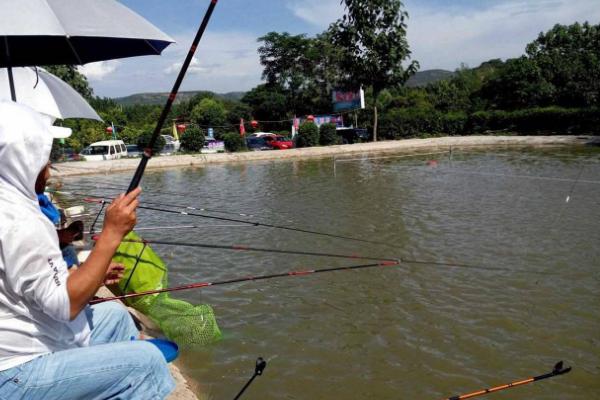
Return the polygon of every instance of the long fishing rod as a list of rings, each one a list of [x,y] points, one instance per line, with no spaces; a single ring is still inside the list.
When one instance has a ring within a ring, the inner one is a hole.
[[[512,273],[537,273],[545,275],[550,274],[545,272],[523,271],[515,271],[504,268],[491,268],[455,263],[447,263],[430,261],[403,259],[388,261],[381,260],[380,262],[366,264],[316,269],[297,271],[292,271],[281,273],[257,276],[248,276],[226,280],[213,282],[201,282],[169,288],[160,289],[122,295],[92,300],[89,304],[95,304],[109,301],[120,300],[149,295],[193,289],[199,289],[211,286],[217,286],[252,281],[256,281],[287,277],[303,276],[307,275],[340,271],[364,269],[379,267],[398,266],[402,264],[416,264],[463,268],[488,271],[496,271]]]
[[[376,263],[328,268],[299,271],[291,271],[283,273],[236,278],[226,280],[211,282],[200,282],[174,287],[127,294],[118,296],[95,299],[89,302],[92,304],[96,304],[110,301],[121,300],[150,295],[171,292],[203,288],[213,286],[225,285],[250,281],[255,281],[287,277],[295,277],[321,273],[327,273],[337,271],[355,270],[379,267],[395,266],[400,265],[400,261],[383,261]]]
[[[142,200],[139,204],[153,205],[165,207],[179,208],[196,211],[203,211],[213,213],[228,215],[233,215],[251,218],[255,216],[254,214],[239,213],[208,208],[198,208],[191,206],[172,204],[160,203],[149,201]],[[98,197],[94,196],[95,197],[87,197],[83,198],[83,201],[91,203],[96,203],[100,204],[106,201],[111,201],[115,199],[114,197],[106,196],[102,196]],[[85,196],[87,195],[81,193],[70,192],[72,195]],[[70,193],[68,192],[56,192],[59,193]]]
[[[142,158],[126,192],[129,193],[139,186],[148,162],[153,154],[153,148],[159,136],[170,111],[175,100],[178,92],[196,51],[200,41],[209,22],[214,9],[217,4],[218,0],[211,0],[210,4],[207,10],[191,46],[170,94],[163,110],[160,116],[152,136],[148,144],[147,148],[143,150]]]
[[[295,250],[287,250],[266,248],[254,247],[243,245],[222,245],[202,243],[194,243],[154,240],[143,240],[123,239],[121,243],[137,243],[147,245],[161,245],[187,247],[200,248],[218,249],[240,251],[259,252],[294,255],[304,255],[322,257],[349,259],[356,259],[385,262],[386,261],[396,262],[398,259],[378,257],[369,257],[356,254],[350,255],[344,254],[330,253],[314,252]],[[95,236],[91,239],[97,240],[99,236]]]
[[[135,227],[134,231],[138,232],[141,231],[153,231],[176,230],[191,230],[215,228],[249,228],[252,226],[245,224],[207,224],[205,225],[183,225],[161,226],[149,226]],[[103,231],[93,231],[84,232],[87,234],[99,234]]]
[[[563,366],[563,361],[561,361],[556,364],[551,372],[542,375],[536,376],[513,382],[490,388],[480,390],[465,394],[453,396],[443,399],[445,400],[463,400],[475,397],[481,396],[500,391],[531,383],[565,374],[570,372],[572,368]]]
[[[340,239],[387,246],[397,248],[397,246],[393,244],[385,242],[362,239],[353,237],[318,231],[309,230],[300,228],[296,228],[288,226],[264,223],[256,221],[250,221],[204,214],[170,210],[159,208],[143,206],[139,206],[138,209],[142,209],[174,214],[219,220],[224,221],[249,224],[257,227],[261,227],[277,229],[323,236]]]

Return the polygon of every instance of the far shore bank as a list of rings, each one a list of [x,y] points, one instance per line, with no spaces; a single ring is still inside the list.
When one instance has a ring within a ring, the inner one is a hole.
[[[478,147],[527,146],[561,146],[594,144],[600,144],[600,137],[596,136],[451,136],[436,138],[397,140],[355,144],[305,148],[280,151],[266,151],[231,153],[174,155],[154,157],[148,162],[147,170],[194,166],[199,167],[214,164],[239,163],[273,161],[288,161],[335,157],[353,156],[367,154],[378,154],[415,153],[431,151],[449,151],[453,149],[460,149]],[[55,169],[53,176],[62,177],[81,175],[104,174],[135,170],[140,162],[138,158],[116,160],[60,163],[54,165]]]

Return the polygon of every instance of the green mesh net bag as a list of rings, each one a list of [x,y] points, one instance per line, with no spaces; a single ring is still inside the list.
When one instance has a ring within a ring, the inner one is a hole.
[[[221,339],[221,333],[217,324],[213,309],[208,305],[194,305],[187,302],[170,298],[167,293],[137,297],[125,300],[126,304],[140,311],[152,319],[169,339],[176,342],[180,347],[191,347],[197,345],[206,345]],[[141,239],[136,233],[132,232],[124,239],[138,242],[122,242],[118,249],[113,261],[123,264],[125,268],[124,275],[119,284],[120,294],[135,293],[166,288],[168,284],[168,269],[160,257],[154,252],[150,246],[141,243]]]

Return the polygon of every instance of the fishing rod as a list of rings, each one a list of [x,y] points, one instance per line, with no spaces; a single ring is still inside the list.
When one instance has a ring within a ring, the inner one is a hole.
[[[217,286],[252,281],[256,281],[287,277],[304,276],[313,274],[373,268],[379,267],[398,266],[402,264],[418,264],[462,268],[490,271],[533,273],[537,273],[530,271],[515,271],[504,268],[491,268],[455,263],[447,263],[430,261],[403,259],[396,259],[398,260],[388,261],[383,260],[375,263],[317,269],[297,271],[292,271],[274,274],[255,276],[248,276],[213,282],[200,282],[174,287],[127,294],[118,296],[95,299],[90,302],[91,305],[108,301],[120,300],[156,294],[194,289],[199,289],[211,286]],[[538,273],[548,275],[548,273],[542,272]]]
[[[118,296],[94,299],[90,301],[90,304],[96,304],[110,301],[121,300],[150,295],[194,289],[199,289],[212,286],[217,286],[252,281],[266,280],[276,278],[304,276],[321,273],[327,273],[337,271],[342,271],[363,269],[379,267],[395,266],[400,265],[400,261],[383,261],[375,263],[336,267],[299,271],[292,271],[274,274],[245,277],[212,282],[200,282],[174,287],[127,294]]]
[[[202,211],[220,214],[229,215],[233,215],[252,218],[256,215],[252,214],[239,213],[208,208],[198,208],[190,206],[179,205],[175,204],[170,204],[153,202],[143,200],[145,201],[140,201],[140,204],[153,205],[167,207],[187,209],[187,210]],[[83,198],[83,201],[91,203],[96,203],[100,204],[104,201],[111,201],[115,199],[114,197],[108,197],[103,196],[99,197],[87,197]],[[70,192],[71,194],[81,196],[90,196],[85,194],[79,193]],[[67,192],[58,192],[61,193],[69,193]]]
[[[200,243],[193,243],[169,241],[151,240],[141,239],[143,240],[123,239],[121,243],[137,243],[147,245],[161,245],[187,247],[200,248],[218,249],[240,251],[259,252],[294,255],[304,255],[322,257],[349,259],[357,259],[375,261],[385,261],[396,262],[398,259],[375,257],[369,257],[356,254],[351,255],[343,254],[330,253],[312,252],[296,250],[288,250],[254,247],[243,245],[223,245]],[[92,240],[97,241],[100,236],[94,236]]]
[[[256,361],[255,369],[254,373],[247,383],[244,386],[234,399],[234,400],[238,400],[246,390],[252,383],[257,376],[262,376],[263,372],[267,365],[267,362],[261,357],[259,357]]]
[[[552,371],[548,373],[505,384],[498,386],[460,395],[453,396],[443,399],[446,400],[463,400],[475,397],[481,396],[500,391],[531,383],[565,374],[570,372],[572,368],[563,366],[563,361],[559,361],[554,367]]]
[[[341,239],[386,246],[397,248],[397,246],[390,243],[379,241],[375,241],[347,236],[318,231],[309,230],[300,228],[296,228],[288,226],[264,223],[256,221],[249,221],[232,218],[222,217],[197,213],[193,213],[182,211],[177,211],[145,206],[140,206],[137,208],[142,209],[174,214],[225,221],[239,223],[243,223],[259,227],[270,228],[317,235],[340,239]]]
[[[216,7],[218,0],[211,0],[210,4],[205,14],[198,31],[194,39],[167,101],[158,121],[152,136],[147,146],[144,150],[139,164],[126,192],[129,193],[139,186],[148,162],[153,154],[153,148],[159,136],[170,111],[175,100],[178,92],[196,51],[200,41],[209,22],[215,7]]]
[[[252,226],[245,224],[207,224],[205,225],[184,225],[162,226],[153,226],[135,227],[134,231],[138,232],[141,231],[152,231],[175,230],[191,230],[213,228],[248,228]],[[99,234],[103,231],[93,231],[84,232],[87,234]]]

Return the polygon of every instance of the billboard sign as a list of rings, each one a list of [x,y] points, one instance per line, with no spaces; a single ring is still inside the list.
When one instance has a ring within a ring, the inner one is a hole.
[[[333,91],[332,96],[332,100],[333,104],[334,112],[338,112],[348,110],[361,109],[365,109],[364,92],[362,88],[358,91]]]

